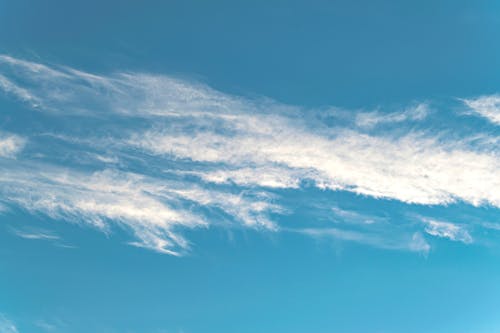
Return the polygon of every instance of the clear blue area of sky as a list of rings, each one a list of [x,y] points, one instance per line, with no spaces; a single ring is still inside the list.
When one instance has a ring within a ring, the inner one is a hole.
[[[16,323],[19,333],[50,332],[47,323],[54,324],[53,332],[138,333],[173,332],[260,333],[484,333],[500,331],[500,249],[496,246],[468,246],[443,239],[433,240],[434,250],[428,254],[378,249],[359,244],[318,241],[297,234],[211,228],[186,232],[194,247],[189,256],[175,257],[125,245],[128,236],[117,229],[111,237],[89,228],[14,209],[0,215],[0,311]],[[156,1],[55,1],[0,0],[0,53],[71,66],[92,72],[105,73],[117,70],[133,70],[167,74],[202,81],[223,92],[249,96],[264,96],[289,104],[313,108],[336,106],[351,109],[408,104],[416,101],[441,100],[495,93],[500,90],[500,3],[495,1]],[[56,231],[77,248],[62,248],[48,242],[23,239],[8,231],[19,225],[37,226]],[[390,200],[366,201],[350,193],[334,193],[331,199],[402,211],[406,206]],[[455,212],[480,212],[487,218],[498,222],[498,210],[491,208],[474,210],[465,204],[455,204],[455,210],[446,210],[451,218]],[[7,99],[0,99],[0,110],[9,108],[11,118],[17,106]],[[278,218],[287,224],[300,217],[300,213]],[[306,201],[309,195],[306,188],[300,194]]]

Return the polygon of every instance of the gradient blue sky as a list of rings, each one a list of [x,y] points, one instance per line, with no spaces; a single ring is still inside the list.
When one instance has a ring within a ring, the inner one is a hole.
[[[0,333],[62,332],[131,333],[256,333],[487,333],[500,331],[500,94],[500,4],[490,1],[58,1],[0,0]]]

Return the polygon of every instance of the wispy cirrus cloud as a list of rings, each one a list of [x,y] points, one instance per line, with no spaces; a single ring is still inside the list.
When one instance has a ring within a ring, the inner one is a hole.
[[[14,323],[10,320],[4,315],[0,313],[0,333],[17,333],[19,332],[17,328]]]
[[[43,241],[48,242],[56,247],[72,249],[76,247],[76,246],[69,244],[61,237],[57,233],[53,231],[38,227],[24,226],[18,226],[16,227],[11,227],[10,229],[11,233],[20,238],[25,240],[32,241]]]
[[[460,225],[455,224],[445,221],[441,221],[433,219],[427,218],[423,218],[422,220],[425,225],[425,232],[433,236],[443,238],[447,238],[453,241],[459,241],[467,244],[474,242],[472,237],[467,230],[467,229]]]
[[[25,144],[25,139],[17,135],[2,133],[0,131],[0,157],[13,157],[20,151],[21,151]]]
[[[420,233],[392,235],[392,237],[387,237],[387,235],[343,229],[335,228],[308,228],[296,230],[297,232],[317,238],[330,238],[342,241],[346,241],[364,244],[383,249],[407,251],[426,253],[430,251],[430,246],[425,239]]]
[[[59,240],[60,238],[58,235],[52,232],[47,230],[39,229],[23,230],[13,229],[13,233],[17,236],[25,239],[38,240]]]
[[[404,109],[403,111],[387,113],[382,113],[378,111],[366,112],[361,112],[356,115],[355,120],[356,125],[363,128],[372,128],[378,125],[383,124],[388,124],[401,123],[407,121],[420,121],[426,118],[430,111],[427,103],[421,103],[414,106]]]
[[[471,109],[475,113],[480,116],[485,118],[494,124],[500,125],[500,95],[486,95],[475,98],[467,99],[461,99],[463,103]]]
[[[356,211],[343,209],[338,207],[332,207],[332,211],[334,215],[337,219],[340,219],[349,223],[368,224],[380,223],[387,222],[386,218],[361,213]]]
[[[214,190],[208,191],[194,184],[163,180],[132,173],[109,170],[89,173],[47,165],[28,165],[23,168],[19,165],[0,175],[1,193],[4,201],[20,206],[31,212],[41,212],[55,219],[88,224],[105,231],[109,230],[111,220],[117,226],[121,226],[130,231],[140,240],[130,244],[170,254],[178,254],[189,248],[189,243],[177,232],[179,227],[187,228],[204,227],[209,225],[203,212],[198,207],[220,211],[232,217],[234,221],[249,227],[274,229],[273,224],[267,217],[268,212],[279,211],[279,207],[271,203],[266,196],[234,194]],[[27,233],[19,233],[26,238],[37,236]]]
[[[294,210],[282,202],[275,191],[300,191],[311,186],[322,191],[343,191],[377,199],[394,200],[407,205],[446,205],[461,202],[475,206],[488,205],[500,209],[500,157],[496,138],[479,133],[481,140],[465,137],[453,137],[431,131],[376,131],[379,124],[402,124],[420,121],[429,116],[428,104],[417,104],[398,112],[383,114],[379,112],[352,112],[352,127],[311,118],[307,110],[263,98],[253,99],[225,94],[203,85],[162,75],[125,72],[97,75],[62,66],[49,66],[0,55],[0,74],[4,80],[0,87],[8,94],[56,119],[63,125],[51,133],[34,133],[38,139],[27,141],[36,154],[12,163],[3,162],[0,180],[3,201],[62,220],[84,222],[104,230],[116,225],[128,230],[137,238],[131,244],[171,254],[179,254],[189,248],[189,241],[182,237],[182,228],[205,228],[217,225],[234,225],[280,231],[280,226],[271,216]],[[374,232],[370,229],[349,230],[333,229],[328,233],[336,237],[380,247],[427,251],[428,245],[420,232],[452,239],[444,225],[428,225],[417,231],[410,222],[406,231]],[[342,220],[361,220],[362,214],[350,215],[340,209],[334,212]],[[64,120],[69,115],[79,118],[78,125],[70,128]],[[317,232],[306,228],[304,234],[312,235]],[[453,234],[467,244],[463,235]],[[9,157],[19,150],[10,148]],[[57,145],[57,155],[49,150]],[[369,135],[359,129],[370,128]]]
[[[194,133],[165,131],[147,131],[132,139],[130,143],[155,155],[172,156],[200,162],[223,163],[234,168],[245,168],[245,180],[251,179],[248,165],[257,165],[253,177],[262,179],[262,166],[271,167],[283,166],[280,172],[268,173],[265,177],[277,184],[284,183],[275,176],[287,177],[286,184],[297,184],[297,174],[306,179],[312,179],[320,188],[351,191],[359,194],[383,198],[396,199],[407,203],[430,204],[444,204],[462,200],[474,205],[489,204],[500,207],[500,193],[496,190],[500,185],[499,169],[500,159],[493,151],[474,151],[459,143],[444,143],[434,138],[416,134],[412,134],[401,137],[373,136],[346,130],[339,130],[331,136],[319,135],[300,127],[287,124],[287,120],[266,121],[265,117],[260,121],[269,129],[265,133],[263,128],[231,132],[231,127],[225,129],[230,135],[217,133],[215,129],[199,130]]]

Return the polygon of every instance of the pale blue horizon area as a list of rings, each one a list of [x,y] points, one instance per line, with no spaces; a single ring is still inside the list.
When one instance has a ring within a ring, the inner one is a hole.
[[[0,1],[0,333],[212,333],[488,333],[500,331],[500,187],[500,49],[500,5],[493,1],[115,1]]]

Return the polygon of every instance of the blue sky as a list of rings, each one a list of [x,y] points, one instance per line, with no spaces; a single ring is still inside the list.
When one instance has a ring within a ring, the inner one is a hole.
[[[0,333],[53,332],[141,333],[210,332],[362,333],[391,332],[487,333],[500,331],[500,267],[500,86],[499,5],[492,1],[312,1],[168,1],[0,1]]]

